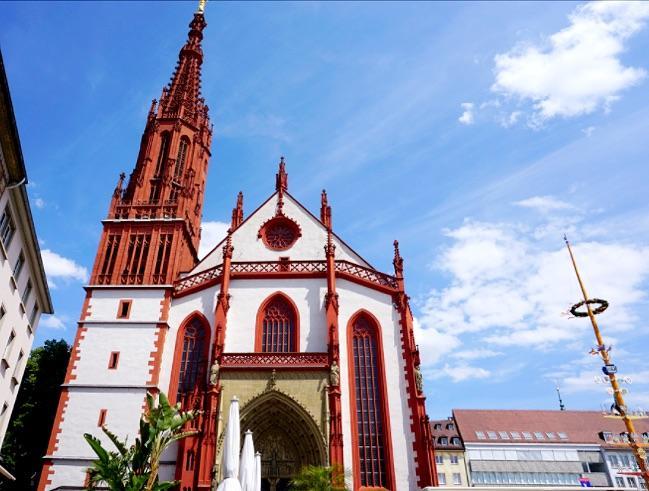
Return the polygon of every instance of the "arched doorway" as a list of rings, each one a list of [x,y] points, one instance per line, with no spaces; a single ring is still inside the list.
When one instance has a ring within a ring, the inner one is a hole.
[[[283,491],[288,489],[289,482],[302,467],[308,465],[325,465],[327,454],[323,437],[315,421],[294,399],[278,391],[270,390],[250,401],[241,411],[241,431],[252,430],[255,444],[255,450],[261,452],[262,468],[262,491]]]

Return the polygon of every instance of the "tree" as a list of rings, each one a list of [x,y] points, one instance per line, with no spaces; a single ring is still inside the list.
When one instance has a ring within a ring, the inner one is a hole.
[[[35,489],[42,464],[42,458],[45,454],[59,399],[60,387],[64,380],[70,353],[70,346],[62,339],[60,340],[47,340],[42,347],[35,348],[28,359],[2,450],[2,457],[4,464],[16,477],[16,481],[8,481],[3,484],[2,491],[23,491]]]
[[[161,456],[166,448],[173,442],[198,433],[194,430],[184,431],[183,426],[199,414],[196,410],[182,411],[179,404],[171,407],[165,394],[160,392],[157,402],[152,394],[147,393],[147,409],[140,419],[139,435],[134,444],[127,446],[126,440],[122,441],[103,425],[102,430],[118,451],[106,450],[99,439],[87,433],[83,435],[98,458],[89,470],[89,490],[95,490],[98,486],[107,485],[111,491],[165,491],[178,485],[177,481],[159,482],[158,473]]]
[[[291,482],[291,489],[297,491],[345,491],[345,477],[343,472],[335,467],[305,466],[301,470],[297,476]]]

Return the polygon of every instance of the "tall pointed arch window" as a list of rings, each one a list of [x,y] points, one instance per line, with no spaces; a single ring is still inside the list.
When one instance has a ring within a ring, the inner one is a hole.
[[[164,131],[161,135],[160,151],[159,152],[154,175],[155,178],[158,178],[162,176],[166,163],[168,157],[170,140],[170,135],[168,131]]]
[[[389,443],[386,402],[384,392],[385,381],[382,363],[383,358],[378,327],[375,321],[363,312],[354,317],[349,327],[348,344],[350,363],[350,388],[353,407],[352,413],[354,460],[356,487],[383,488],[393,489]]]
[[[273,296],[263,304],[258,314],[258,321],[256,341],[256,350],[263,352],[295,352],[299,350],[298,343],[298,319],[296,310],[292,303],[287,297],[279,293]]]
[[[183,171],[186,163],[189,147],[189,139],[186,137],[182,137],[179,146],[175,167],[174,174],[174,179],[179,180],[182,176]]]
[[[177,347],[180,356],[178,365],[176,369],[178,373],[178,383],[176,397],[176,401],[181,401],[184,396],[192,393],[197,384],[201,384],[201,378],[205,375],[207,351],[206,349],[208,341],[203,321],[199,318],[195,317],[186,325],[182,331],[182,341]]]

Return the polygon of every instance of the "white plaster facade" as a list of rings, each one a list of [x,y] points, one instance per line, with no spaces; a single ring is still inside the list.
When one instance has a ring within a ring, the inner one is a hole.
[[[105,421],[112,431],[131,440],[135,437],[146,391],[152,388],[150,368],[160,329],[165,330],[157,389],[169,391],[179,328],[188,317],[197,311],[207,319],[214,337],[214,314],[220,285],[217,284],[171,300],[167,320],[163,320],[163,303],[168,287],[87,287],[88,297],[82,320],[72,378],[64,389],[68,394],[56,441],[47,457],[52,462],[45,489],[52,490],[65,486],[69,489],[83,486],[86,468],[93,456],[82,435],[87,432],[102,437],[98,422],[101,409],[105,410]],[[345,468],[351,472],[354,447],[352,440],[347,336],[350,318],[362,308],[378,320],[382,342],[393,459],[397,490],[418,490],[413,449],[414,436],[410,427],[412,417],[407,397],[399,315],[389,294],[340,278],[336,283],[339,296],[340,369],[344,456]],[[224,352],[229,353],[255,352],[256,312],[272,293],[281,292],[292,300],[299,312],[300,352],[326,352],[328,340],[325,305],[326,279],[322,278],[291,278],[233,279],[230,285],[230,307],[228,312]],[[293,247],[280,253],[267,249],[257,235],[260,226],[274,215],[277,201],[275,195],[246,220],[232,235],[234,261],[278,260],[280,256],[303,260],[324,260],[324,246],[327,240],[326,229],[290,197],[285,196],[284,213],[299,224],[302,234]],[[221,247],[214,249],[190,274],[206,270],[222,262]],[[336,256],[363,266],[367,264],[337,238]],[[162,468],[163,475],[171,478],[175,468],[175,456],[172,450],[165,458]],[[129,319],[117,319],[120,300],[132,300]],[[107,368],[111,352],[120,352],[117,369]]]
[[[25,186],[27,180],[3,66],[0,62],[0,127],[7,132],[6,138],[0,139],[0,214],[0,447],[3,442],[10,419],[41,314],[53,312],[46,279]]]

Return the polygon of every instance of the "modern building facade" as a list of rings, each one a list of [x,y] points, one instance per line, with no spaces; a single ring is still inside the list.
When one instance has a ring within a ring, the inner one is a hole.
[[[633,471],[634,463],[629,450],[621,442],[615,443],[612,436],[624,435],[625,428],[622,421],[605,417],[601,412],[591,411],[488,410],[454,410],[453,415],[465,448],[469,479],[472,486],[518,487],[523,486],[565,486],[620,487],[639,486],[641,482],[638,477],[624,473]],[[639,419],[638,428],[645,432],[648,426]]]
[[[444,420],[432,420],[430,424],[434,443],[435,453],[435,459],[439,486],[468,486],[469,483],[465,458],[464,446],[461,439],[454,419],[451,417]]]
[[[27,176],[24,163],[3,60],[0,52],[0,351],[0,447],[4,438],[40,317],[42,313],[53,313],[52,306],[26,190]]]
[[[202,10],[196,11],[170,83],[150,108],[135,168],[128,179],[122,174],[112,196],[82,312],[38,490],[83,489],[87,469],[94,456],[82,435],[87,432],[99,435],[102,423],[119,435],[135,438],[146,392],[164,391],[187,408],[200,408],[204,411],[196,424],[201,433],[187,439],[165,457],[161,470],[162,478],[181,480],[181,491],[208,490],[219,477],[223,437],[229,401],[236,395],[241,402],[241,430],[251,429],[262,458],[263,489],[286,490],[290,479],[304,464],[337,465],[349,472],[351,489],[416,490],[436,483],[434,455],[413,328],[413,320],[404,285],[403,260],[395,241],[392,275],[375,269],[332,231],[332,210],[323,190],[319,215],[312,214],[290,194],[285,161],[281,158],[277,174],[266,181],[272,194],[245,218],[242,193],[237,197],[228,234],[203,260],[198,258],[203,201],[213,134],[207,107],[201,93],[202,38],[206,22]]]

